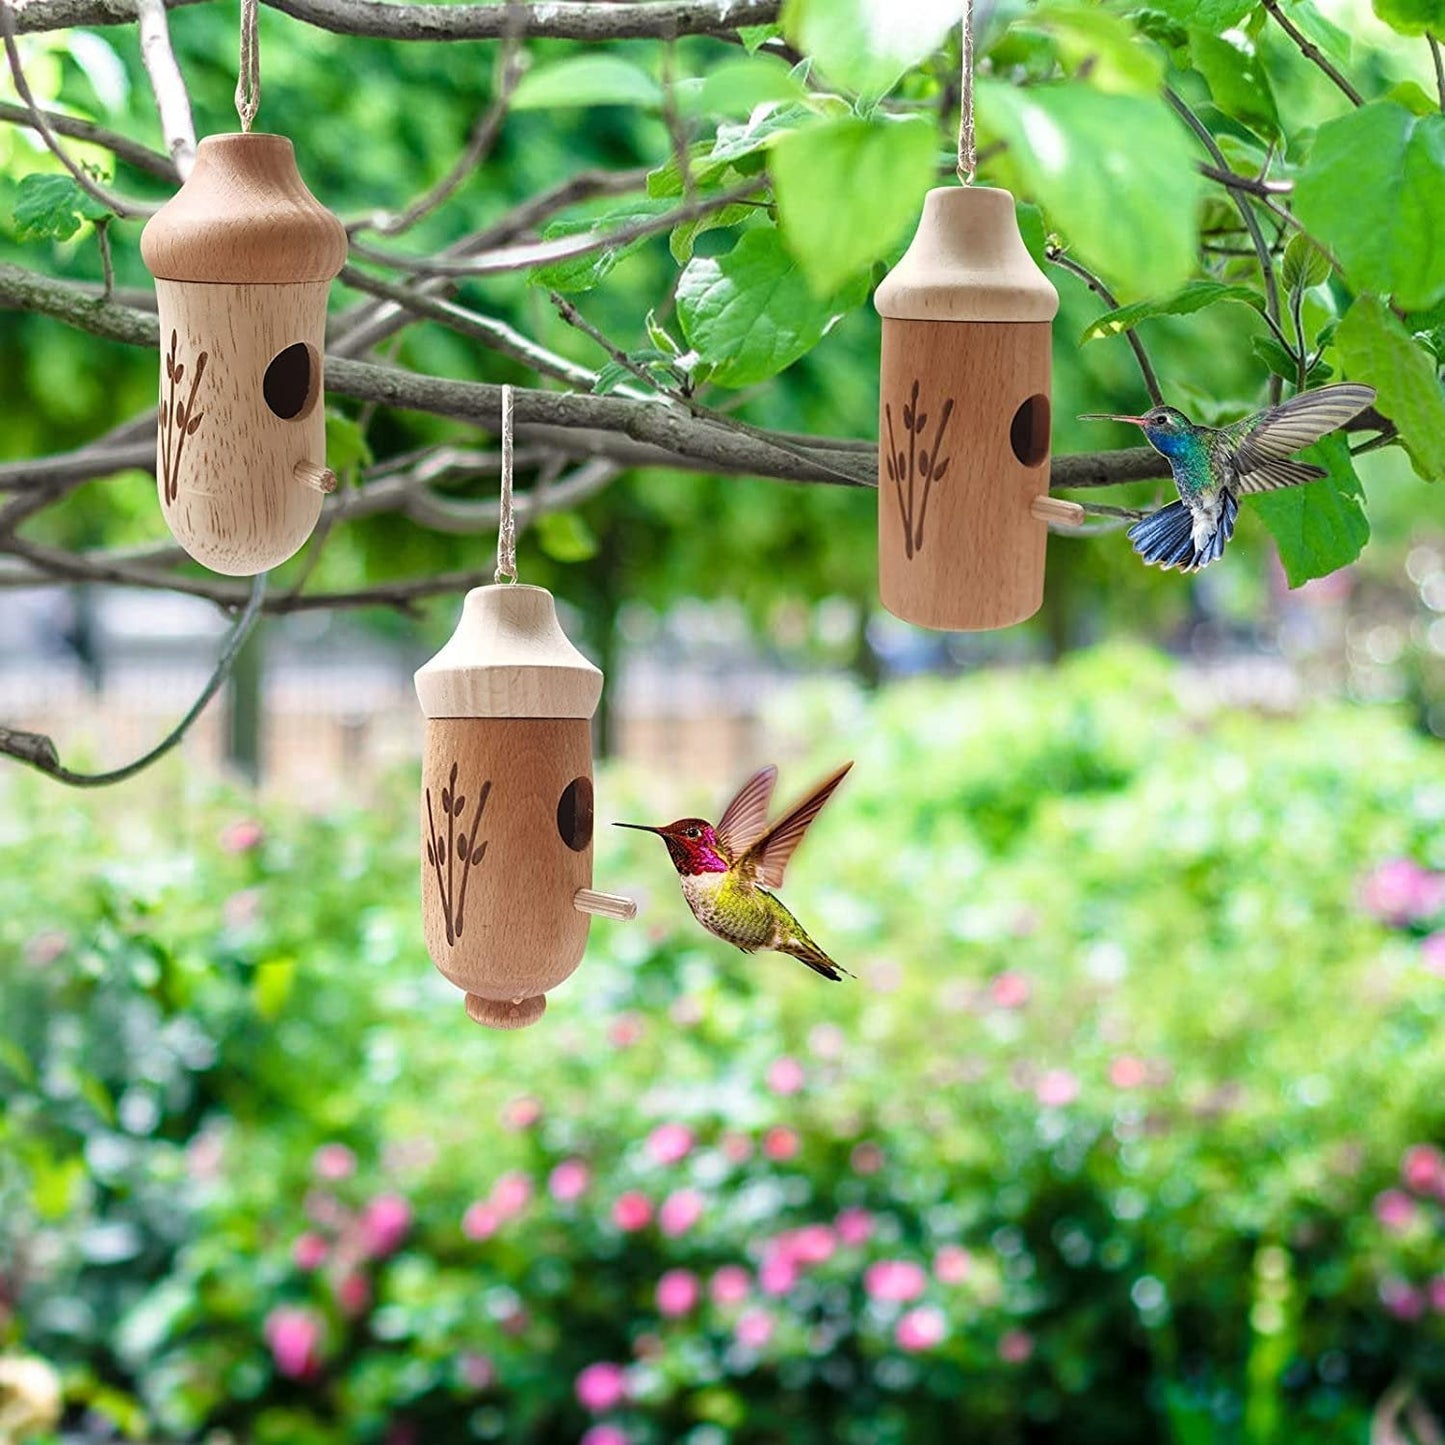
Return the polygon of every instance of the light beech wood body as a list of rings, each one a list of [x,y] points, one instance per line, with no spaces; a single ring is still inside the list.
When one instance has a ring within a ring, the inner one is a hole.
[[[1051,362],[1049,322],[951,322],[884,318],[881,372],[879,502],[879,568],[881,601],[890,612],[914,624],[942,630],[977,630],[1004,627],[1030,617],[1042,603],[1047,526],[1031,512],[1033,500],[1048,489]]]
[[[313,479],[326,471],[322,363],[328,282],[311,282],[272,286],[162,281],[156,283],[162,340],[157,488],[169,528],[187,552],[212,570],[229,575],[251,575],[280,564],[303,546],[319,517],[324,495]],[[272,358],[300,341],[308,346],[309,385],[298,415],[279,416],[264,397],[264,379]],[[168,367],[182,368],[177,382],[168,375]]]
[[[593,828],[591,728],[587,719],[431,718],[427,723],[421,808],[421,877],[424,929],[428,949],[439,971],[465,992],[470,1016],[491,1027],[516,1028],[536,1021],[545,1009],[544,994],[572,975],[585,951],[590,919],[573,901],[592,884]]]

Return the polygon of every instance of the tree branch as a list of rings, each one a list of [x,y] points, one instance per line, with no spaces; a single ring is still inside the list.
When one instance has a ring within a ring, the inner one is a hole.
[[[1307,38],[1282,11],[1277,0],[1263,0],[1265,8],[1295,44],[1302,54],[1319,68],[1356,107],[1363,105],[1363,97],[1316,45]]]
[[[196,137],[189,93],[172,48],[164,0],[136,0],[142,61],[150,83],[163,135],[174,166],[182,179],[189,175],[195,159]]]
[[[111,152],[117,160],[141,171],[173,184],[180,184],[180,175],[170,158],[142,144],[89,121],[48,110],[41,110],[40,115],[57,135],[99,146]],[[29,108],[0,100],[0,122],[12,124],[39,131],[39,124]]]
[[[523,39],[548,38],[599,41],[691,35],[729,35],[741,27],[774,23],[778,18],[781,0],[625,0],[621,3],[595,3],[591,0],[551,0],[547,3],[524,6]],[[506,5],[487,3],[386,3],[382,0],[266,0],[274,8],[315,27],[335,33],[408,41],[498,40],[507,34]],[[17,13],[21,34],[77,27],[93,27],[133,23],[137,17],[137,0],[31,0]],[[165,0],[172,10],[199,0]]]
[[[179,744],[227,678],[235,659],[260,617],[266,589],[266,573],[261,573],[252,580],[246,605],[233,626],[210,677],[194,703],[176,726],[152,749],[122,767],[99,773],[79,773],[61,765],[54,741],[45,735],[0,727],[0,754],[8,755],[67,785],[83,788],[106,786],[124,781],[151,765]]]

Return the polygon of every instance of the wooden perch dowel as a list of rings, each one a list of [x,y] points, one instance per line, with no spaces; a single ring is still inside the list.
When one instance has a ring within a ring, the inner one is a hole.
[[[1031,516],[1038,521],[1071,526],[1080,526],[1084,524],[1086,516],[1084,508],[1076,502],[1041,495],[1034,498],[1030,507]]]
[[[584,888],[577,890],[572,901],[577,910],[587,914],[622,921],[634,920],[638,910],[636,900]]]

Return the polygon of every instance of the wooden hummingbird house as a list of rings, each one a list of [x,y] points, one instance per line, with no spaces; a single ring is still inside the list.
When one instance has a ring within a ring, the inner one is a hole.
[[[427,722],[421,807],[421,880],[425,939],[436,967],[466,994],[467,1013],[477,1022],[500,1029],[520,1028],[541,1018],[548,993],[573,973],[586,949],[590,912],[621,919],[635,916],[633,901],[591,891],[594,815],[590,721],[602,692],[603,674],[565,638],[548,590],[514,583],[483,586],[468,593],[454,636],[414,677]]]
[[[881,599],[890,612],[912,623],[943,630],[980,630],[1008,626],[1030,617],[1042,603],[1048,520],[1078,522],[1081,509],[1049,498],[1051,322],[1058,308],[1057,293],[1023,246],[1011,194],[995,188],[960,186],[929,191],[917,231],[903,258],[877,289],[874,302],[882,321],[879,475],[879,566]]]
[[[156,280],[161,340],[161,363],[157,479],[162,508],[171,532],[190,555],[220,574],[253,575],[286,561],[308,539],[336,477],[325,466],[325,424],[321,390],[328,285],[344,264],[348,244],[342,224],[311,195],[298,173],[291,142],[278,135],[243,133],[207,137],[198,146],[193,170],[181,189],[146,225],[141,242],[143,259]]]

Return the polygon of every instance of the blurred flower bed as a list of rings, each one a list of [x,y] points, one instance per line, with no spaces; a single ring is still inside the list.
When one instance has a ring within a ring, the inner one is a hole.
[[[1042,672],[901,685],[868,703],[820,691],[780,725],[826,744],[783,779],[788,794],[849,752],[859,764],[789,872],[788,902],[859,980],[830,987],[781,957],[744,958],[695,929],[656,841],[599,828],[598,886],[644,896],[637,924],[594,923],[588,958],[536,1028],[511,1036],[479,1031],[426,959],[417,918],[413,778],[341,816],[197,797],[175,769],[126,794],[93,800],[7,774],[0,828],[0,1437],[285,1442],[585,1441],[587,1445],[777,1441],[1359,1442],[1392,1384],[1438,1415],[1445,1400],[1445,778],[1441,750],[1387,710],[1330,706],[1290,719],[1200,710],[1164,661],[1115,649]],[[611,771],[600,778],[599,819],[716,811],[718,801]]]

